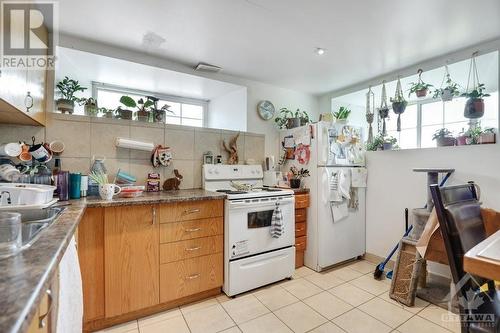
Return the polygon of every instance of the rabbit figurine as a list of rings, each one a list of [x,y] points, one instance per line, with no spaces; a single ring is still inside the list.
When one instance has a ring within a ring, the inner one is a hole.
[[[163,189],[166,191],[175,190],[179,190],[179,185],[180,185],[183,178],[182,174],[181,176],[177,169],[174,169],[174,173],[175,177],[167,179],[165,181],[163,185]]]

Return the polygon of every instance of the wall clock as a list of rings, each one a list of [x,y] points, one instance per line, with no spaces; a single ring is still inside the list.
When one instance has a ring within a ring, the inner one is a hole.
[[[257,110],[261,118],[265,120],[269,120],[272,119],[275,113],[275,108],[273,104],[269,101],[268,100],[264,100],[259,102],[257,106]]]

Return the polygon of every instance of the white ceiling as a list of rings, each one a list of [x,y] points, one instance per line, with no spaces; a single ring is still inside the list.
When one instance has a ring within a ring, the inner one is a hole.
[[[381,0],[352,1],[346,0],[154,0],[60,0],[60,30],[64,33],[126,48],[143,51],[190,65],[202,61],[223,67],[225,73],[257,80],[310,93],[320,93],[337,89],[484,41],[500,37],[500,0],[421,0],[417,1]],[[152,40],[160,46],[143,46],[143,36],[149,34],[160,37]],[[312,51],[318,46],[327,49],[325,56],[319,56]]]
[[[208,100],[221,96],[244,87],[237,85],[164,69],[80,51],[62,47],[57,47],[56,81],[62,80],[65,75],[78,80],[84,86],[88,88],[87,94],[90,94],[92,81],[155,93],[161,93],[169,95]]]

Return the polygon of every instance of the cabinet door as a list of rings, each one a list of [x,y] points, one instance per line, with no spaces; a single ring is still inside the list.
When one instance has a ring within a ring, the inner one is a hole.
[[[132,206],[110,207],[105,209],[105,223],[104,227],[105,251],[105,312],[107,318],[138,310],[159,304],[159,230],[156,218],[156,206]]]

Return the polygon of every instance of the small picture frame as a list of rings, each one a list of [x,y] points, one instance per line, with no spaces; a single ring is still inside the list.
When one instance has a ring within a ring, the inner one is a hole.
[[[212,153],[210,152],[208,152],[204,154],[203,157],[204,164],[214,164],[214,157]]]

